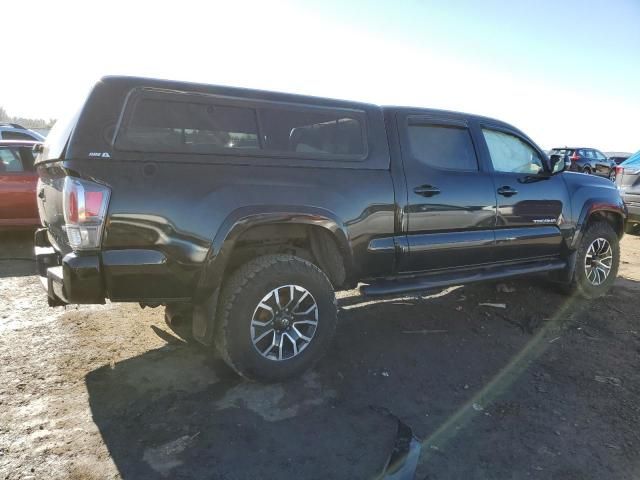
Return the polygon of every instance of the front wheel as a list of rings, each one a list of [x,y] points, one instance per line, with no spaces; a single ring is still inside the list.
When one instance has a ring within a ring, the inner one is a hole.
[[[333,336],[337,322],[337,309],[334,291],[328,278],[318,267],[303,259],[288,255],[268,255],[251,260],[233,273],[223,288],[219,313],[216,324],[216,346],[228,365],[245,378],[265,382],[281,381],[299,374],[311,367],[326,350]]]
[[[577,252],[573,278],[571,282],[571,289],[584,297],[589,299],[598,297],[604,294],[612,287],[618,272],[620,257],[619,239],[612,227],[607,222],[596,222],[589,224],[583,235]]]

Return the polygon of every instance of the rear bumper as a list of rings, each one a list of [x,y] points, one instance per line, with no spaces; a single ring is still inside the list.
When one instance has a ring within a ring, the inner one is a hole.
[[[52,247],[48,240],[45,229],[38,229],[35,234],[35,252],[37,271],[48,296],[49,304],[53,306],[71,304],[100,304],[105,303],[105,295],[100,266],[100,258],[97,254],[85,255],[80,255],[72,253],[62,256]]]
[[[128,250],[105,250],[98,252],[77,253],[73,252],[63,255],[56,251],[49,241],[46,227],[36,230],[34,241],[37,270],[48,297],[50,306],[73,304],[104,304],[106,298],[122,302],[150,302],[159,303],[173,301],[189,301],[193,293],[193,289],[199,268],[198,264],[186,269],[170,263],[162,252],[155,250],[136,249]]]

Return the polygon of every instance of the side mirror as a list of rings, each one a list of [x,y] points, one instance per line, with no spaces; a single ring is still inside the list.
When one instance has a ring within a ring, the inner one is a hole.
[[[565,169],[564,155],[554,154],[549,157],[550,159],[550,167],[552,174],[558,173],[564,171]]]

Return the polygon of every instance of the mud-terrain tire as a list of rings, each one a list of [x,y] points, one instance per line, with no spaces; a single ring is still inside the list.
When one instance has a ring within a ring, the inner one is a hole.
[[[576,262],[572,278],[569,285],[569,293],[576,293],[587,299],[593,299],[603,295],[613,286],[618,272],[620,256],[619,238],[611,226],[607,222],[598,221],[588,225],[583,235],[578,248],[575,262]],[[597,265],[593,263],[595,258],[602,263],[608,264],[609,268],[601,267],[600,273],[593,271]],[[602,272],[603,270],[607,272],[604,278]],[[592,267],[587,266],[590,262]],[[610,261],[606,258],[610,256]]]
[[[327,349],[334,334],[337,322],[337,311],[335,295],[331,283],[325,274],[314,264],[295,256],[278,254],[259,257],[251,260],[237,269],[223,285],[216,322],[215,345],[225,362],[240,375],[250,380],[268,383],[282,381],[300,374],[311,367]]]

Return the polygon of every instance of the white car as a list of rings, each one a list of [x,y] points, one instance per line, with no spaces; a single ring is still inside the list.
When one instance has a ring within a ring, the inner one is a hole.
[[[0,140],[21,140],[40,141],[44,141],[45,137],[37,132],[26,128],[18,124],[12,123],[0,123]]]

